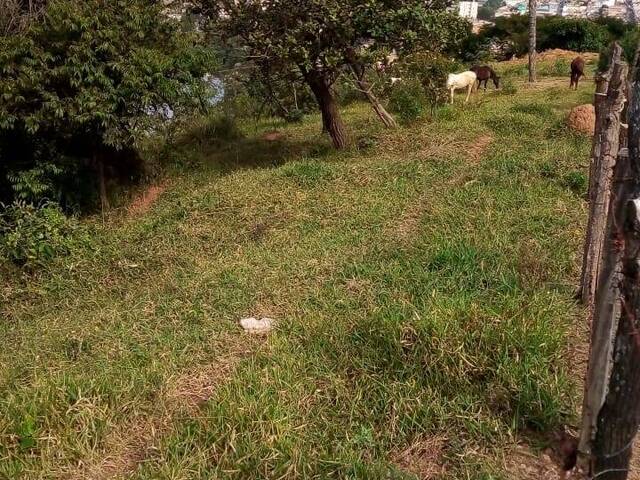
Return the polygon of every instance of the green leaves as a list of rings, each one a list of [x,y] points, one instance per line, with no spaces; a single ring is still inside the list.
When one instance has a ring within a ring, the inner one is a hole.
[[[2,213],[0,213],[0,260],[7,260],[31,270],[45,265],[57,256],[67,254],[78,244],[87,241],[86,232],[74,217],[66,217],[59,207],[52,203],[44,203],[39,207],[20,201],[7,206],[2,205]],[[26,445],[32,445],[34,427],[28,422],[22,425],[21,445],[24,436]]]
[[[137,138],[145,134],[140,125],[148,125],[148,111],[150,107],[168,105],[172,108],[195,108],[201,105],[192,93],[201,89],[203,75],[212,70],[214,64],[212,52],[200,46],[197,34],[181,31],[179,23],[168,18],[163,11],[163,2],[151,2],[147,0],[83,0],[60,0],[49,3],[43,16],[18,34],[0,36],[0,168],[0,198],[6,197],[1,190],[7,171],[27,170],[42,162],[59,162],[55,152],[75,158],[79,169],[104,145],[120,149],[132,146]],[[12,139],[17,137],[25,140],[19,148]]]

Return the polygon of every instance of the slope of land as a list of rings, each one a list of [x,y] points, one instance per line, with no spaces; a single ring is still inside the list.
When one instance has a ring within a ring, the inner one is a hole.
[[[436,120],[384,132],[365,105],[351,105],[344,113],[354,135],[365,135],[367,148],[335,153],[321,135],[317,116],[295,126],[261,125],[244,139],[221,147],[204,142],[183,144],[177,153],[194,167],[174,176],[155,203],[137,215],[117,215],[93,222],[96,242],[35,278],[4,280],[0,310],[0,478],[41,479],[84,478],[176,479],[305,478],[535,478],[511,455],[517,442],[528,442],[527,452],[538,452],[549,433],[575,421],[580,381],[575,350],[582,313],[573,301],[582,241],[589,139],[565,128],[564,120],[570,107],[590,101],[593,84],[586,80],[577,92],[569,91],[567,78],[545,78],[533,89],[517,81],[518,93],[478,93],[470,104],[444,108]],[[244,316],[271,316],[279,321],[269,337],[246,337],[236,323]],[[285,134],[270,142],[261,136],[276,127]]]

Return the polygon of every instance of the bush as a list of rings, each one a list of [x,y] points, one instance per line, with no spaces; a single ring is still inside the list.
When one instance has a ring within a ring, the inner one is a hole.
[[[2,206],[3,210],[0,214],[0,258],[26,268],[31,269],[45,265],[57,256],[68,254],[76,242],[81,238],[79,234],[80,226],[75,218],[66,216],[57,204],[48,202],[38,207],[28,203],[17,201],[6,207]]]
[[[548,21],[543,21],[540,27],[538,43],[540,49],[543,50],[554,48],[559,48],[582,52],[586,51],[597,52],[611,41],[612,37],[605,26],[586,19],[582,19],[559,17],[549,17]]]
[[[622,54],[623,60],[626,60],[629,64],[633,64],[636,52],[640,43],[640,30],[636,29],[627,32],[619,39],[619,43],[622,48]],[[598,64],[598,70],[602,72],[606,71],[609,66],[611,58],[613,43],[601,49]]]
[[[0,35],[0,170],[0,201],[10,202],[26,193],[37,200],[48,198],[56,191],[67,190],[58,175],[63,169],[72,177],[91,168],[94,178],[116,172],[114,179],[122,172],[130,173],[137,159],[130,155],[131,163],[115,152],[134,149],[139,139],[149,133],[150,112],[163,105],[174,110],[180,107],[196,108],[206,102],[204,95],[208,88],[202,78],[212,65],[212,51],[197,45],[198,35],[180,31],[179,25],[164,14],[163,2],[150,2],[146,0],[82,0],[59,0],[46,3],[42,16],[30,22],[17,33]],[[85,182],[97,187],[99,181]],[[42,166],[57,167],[46,171]],[[23,185],[27,190],[15,189]]]
[[[447,98],[446,81],[448,74],[463,69],[463,65],[448,57],[438,54],[426,52],[419,52],[407,56],[392,70],[391,75],[403,78],[403,82],[395,85],[391,88],[390,101],[396,105],[391,107],[407,112],[408,117],[419,116],[422,112],[418,113],[419,105],[424,111],[424,107],[429,107],[433,110],[439,104],[445,102]],[[405,96],[412,94],[416,96],[415,102]],[[421,92],[417,86],[422,86]],[[411,106],[412,102],[416,105]],[[406,118],[409,120],[414,118]]]
[[[428,102],[421,83],[416,80],[405,80],[394,85],[391,91],[389,102],[390,110],[394,113],[404,122],[410,122],[416,120],[424,114],[428,107]]]
[[[557,48],[582,52],[587,51],[597,52],[608,45],[612,40],[620,39],[627,33],[635,30],[633,25],[614,20],[601,20],[595,21],[583,18],[572,18],[552,16],[538,18],[537,29],[537,47],[539,51]],[[486,41],[509,41],[513,46],[514,54],[523,55],[528,51],[528,15],[514,15],[514,16],[497,18],[494,25],[484,28],[478,36],[478,41],[475,45],[484,45]],[[474,45],[473,41],[468,44]]]

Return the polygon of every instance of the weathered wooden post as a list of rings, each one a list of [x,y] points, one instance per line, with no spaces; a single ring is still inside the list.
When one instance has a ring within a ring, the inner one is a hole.
[[[608,216],[605,243],[595,301],[588,376],[583,409],[583,419],[579,450],[579,464],[589,478],[601,480],[621,480],[627,478],[632,448],[640,419],[640,76],[637,65],[635,65],[630,84],[628,115],[629,124],[628,147],[619,152],[614,171],[614,184]],[[616,62],[608,89],[626,89],[626,65],[622,62]],[[615,112],[609,110],[608,115],[615,116]]]
[[[622,51],[621,47],[615,42],[609,68],[598,83],[594,100],[596,123],[590,165],[588,201],[589,199],[589,214],[584,249],[580,290],[580,296],[582,300],[589,308],[589,316],[592,317],[593,304],[599,275],[599,267],[605,242],[606,224],[607,213],[609,208],[612,176],[619,144],[620,122],[620,113],[625,100],[622,89],[616,87],[609,92],[609,82],[612,77],[614,66],[620,62]]]
[[[528,60],[529,82],[531,83],[536,82],[537,77],[536,72],[536,58],[537,54],[536,50],[537,12],[537,0],[529,0],[529,49]]]

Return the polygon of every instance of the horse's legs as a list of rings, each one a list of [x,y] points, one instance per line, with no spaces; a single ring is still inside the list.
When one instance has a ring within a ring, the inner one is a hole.
[[[451,87],[450,92],[450,102],[453,106],[454,100],[454,87]]]
[[[473,86],[475,83],[474,81],[474,84],[469,84],[467,87],[467,96],[465,100],[465,102],[466,104],[469,100],[473,87]]]

